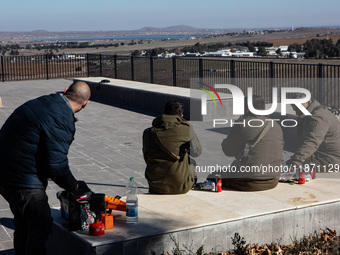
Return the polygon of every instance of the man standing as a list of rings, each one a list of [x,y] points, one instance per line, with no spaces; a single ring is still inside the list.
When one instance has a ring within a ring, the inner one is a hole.
[[[151,193],[166,194],[182,194],[188,192],[196,182],[196,175],[195,168],[190,159],[189,155],[193,157],[198,157],[201,153],[202,149],[198,139],[190,123],[183,118],[183,108],[182,104],[176,101],[169,101],[165,106],[163,114],[153,120],[152,127],[145,130],[143,134],[143,153],[146,164],[145,176],[149,184],[149,190]]]
[[[7,120],[0,131],[0,193],[8,203],[13,214],[15,227],[14,236],[14,248],[17,255],[32,254],[46,254],[46,242],[51,230],[53,220],[48,202],[48,198],[45,192],[49,178],[65,190],[77,193],[88,190],[87,185],[83,182],[77,181],[70,171],[67,157],[70,145],[74,139],[75,129],[75,120],[74,113],[78,112],[88,104],[91,92],[87,84],[83,82],[75,82],[61,94],[54,94],[43,96],[25,103],[16,109]]]
[[[300,142],[300,146],[295,153],[287,163],[287,165],[300,167],[306,164],[312,164],[311,167],[317,172],[324,172],[333,169],[333,171],[339,169],[340,161],[340,123],[336,116],[324,106],[323,106],[316,100],[310,100],[302,105],[312,114],[310,115],[304,115],[294,104],[293,108],[299,118],[298,131],[298,135]],[[301,98],[301,95],[296,96]]]
[[[277,186],[283,161],[283,136],[281,127],[275,121],[268,118],[268,116],[261,116],[255,115],[249,111],[246,98],[245,103],[246,114],[240,117],[231,129],[227,137],[222,143],[222,149],[226,156],[232,157],[236,157],[238,163],[235,165],[237,168],[237,173],[227,176],[230,178],[223,178],[222,187],[245,191],[257,191],[271,189]],[[254,108],[258,110],[265,110],[265,105],[264,100],[259,96],[254,95],[252,98]]]

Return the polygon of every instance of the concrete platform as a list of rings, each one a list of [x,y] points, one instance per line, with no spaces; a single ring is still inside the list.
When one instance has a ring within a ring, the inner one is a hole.
[[[266,243],[277,242],[285,245],[297,238],[317,232],[326,227],[340,231],[340,216],[338,212],[340,208],[339,188],[340,180],[335,178],[318,178],[304,185],[281,183],[274,190],[247,193],[228,190],[224,190],[220,193],[204,191],[191,191],[185,195],[165,196],[146,194],[139,195],[139,223],[135,225],[126,225],[124,213],[114,212],[116,219],[114,229],[106,231],[105,236],[95,237],[89,236],[87,231],[68,232],[63,225],[67,222],[59,216],[60,212],[56,210],[54,216],[56,223],[55,229],[59,235],[54,234],[52,242],[67,243],[72,240],[72,250],[69,245],[56,247],[51,245],[49,254],[75,254],[79,249],[87,254],[164,254],[172,251],[175,247],[175,243],[171,239],[172,235],[181,245],[190,246],[193,252],[203,245],[204,251],[225,251],[233,248],[231,239],[236,231],[250,243]]]
[[[107,231],[106,235],[98,237],[90,237],[86,231],[68,232],[65,227],[66,221],[61,218],[56,193],[60,188],[51,181],[48,186],[47,192],[55,221],[53,234],[49,242],[49,254],[160,254],[170,252],[176,247],[171,235],[179,244],[181,249],[185,250],[184,246],[189,247],[194,253],[202,244],[205,252],[214,250],[221,251],[232,248],[231,239],[236,231],[249,242],[264,243],[273,242],[290,243],[292,239],[301,237],[327,227],[340,231],[340,217],[338,212],[340,208],[340,183],[339,174],[318,174],[317,179],[303,185],[281,183],[274,189],[267,191],[246,193],[228,190],[218,193],[199,191],[191,191],[184,195],[165,196],[148,194],[148,187],[144,175],[145,165],[142,154],[142,131],[150,126],[153,119],[158,113],[149,109],[143,109],[112,102],[105,102],[95,98],[84,110],[77,114],[79,120],[76,124],[76,136],[69,153],[69,158],[71,169],[76,178],[87,182],[93,192],[125,196],[125,186],[130,176],[134,176],[139,188],[139,223],[134,226],[126,225],[124,213],[116,213],[115,229]],[[0,84],[0,96],[4,105],[0,109],[0,124],[1,126],[14,109],[25,101],[41,95],[64,90],[72,81],[68,80],[58,80],[38,81],[6,82]],[[196,161],[198,165],[228,165],[233,159],[224,156],[220,144],[229,132],[227,127],[212,128],[210,121],[191,121],[203,147],[202,155]],[[13,254],[13,226],[12,215],[6,202],[0,197],[0,255]],[[204,181],[206,173],[199,173],[199,181]],[[292,152],[284,151],[284,159],[288,159]],[[134,82],[124,81],[130,85],[135,86]]]

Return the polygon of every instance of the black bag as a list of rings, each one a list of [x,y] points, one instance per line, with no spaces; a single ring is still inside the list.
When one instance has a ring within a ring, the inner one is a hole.
[[[60,201],[61,205],[61,216],[67,220],[68,220],[69,224],[69,230],[72,231],[80,230],[81,228],[81,207],[86,203],[90,203],[90,198],[92,194],[92,192],[90,191],[82,195],[82,199],[78,200],[79,197],[75,197],[72,193],[72,192],[63,191],[59,191],[58,193],[57,191],[57,197]]]

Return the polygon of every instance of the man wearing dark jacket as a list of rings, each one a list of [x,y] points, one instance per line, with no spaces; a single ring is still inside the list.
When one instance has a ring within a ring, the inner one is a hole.
[[[193,157],[198,157],[201,153],[202,149],[198,139],[190,123],[183,118],[183,107],[178,101],[169,101],[164,108],[164,114],[154,119],[152,123],[152,127],[145,130],[143,134],[143,153],[146,164],[145,176],[149,184],[149,190],[151,193],[164,194],[183,194],[189,191],[195,183],[196,179],[196,174],[194,166],[190,160],[189,155]]]
[[[89,189],[84,182],[77,181],[70,171],[67,155],[75,133],[75,120],[74,113],[78,112],[86,106],[90,97],[90,90],[87,84],[83,82],[75,82],[61,94],[54,94],[43,96],[25,103],[16,109],[7,120],[0,131],[0,192],[9,204],[14,217],[15,230],[14,235],[14,248],[17,255],[24,254],[46,254],[46,242],[52,226],[52,219],[47,196],[45,192],[49,177],[62,188],[68,191],[79,193]]]

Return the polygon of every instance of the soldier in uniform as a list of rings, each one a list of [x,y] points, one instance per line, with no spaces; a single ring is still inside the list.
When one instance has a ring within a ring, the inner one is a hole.
[[[223,179],[222,186],[226,188],[230,188],[243,191],[256,191],[272,189],[277,186],[282,168],[283,158],[283,135],[281,127],[273,120],[270,120],[268,116],[259,116],[252,113],[248,110],[247,100],[245,100],[245,105],[246,113],[238,119],[237,124],[232,127],[228,136],[222,143],[222,149],[225,155],[231,157],[236,157],[237,167],[237,173],[230,175]],[[259,96],[253,95],[253,105],[256,110],[265,110],[265,105],[264,100]],[[257,124],[263,122],[262,126]],[[246,171],[241,172],[242,169]]]
[[[183,118],[183,107],[181,103],[177,101],[169,101],[165,106],[163,114],[153,120],[152,127],[145,129],[143,135],[143,154],[146,164],[145,176],[148,182],[150,192],[158,194],[183,194],[188,192],[197,181],[193,159],[190,157],[197,157],[201,154],[202,148],[195,132],[191,124]]]
[[[293,108],[299,118],[298,129],[298,135],[300,142],[299,148],[287,163],[288,166],[299,167],[309,164],[314,168],[316,172],[337,171],[339,170],[340,160],[340,122],[333,113],[324,106],[323,106],[316,100],[310,100],[302,105],[312,114],[310,115],[304,115],[294,104]],[[297,97],[301,97],[299,94]]]

